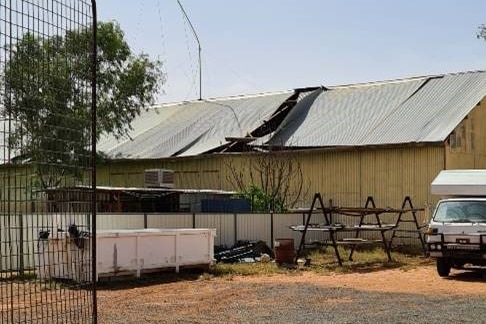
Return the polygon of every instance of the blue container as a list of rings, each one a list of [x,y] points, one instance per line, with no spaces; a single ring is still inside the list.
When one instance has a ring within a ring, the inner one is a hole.
[[[245,199],[202,199],[201,202],[201,212],[224,213],[246,213],[251,212],[251,204],[249,200]]]

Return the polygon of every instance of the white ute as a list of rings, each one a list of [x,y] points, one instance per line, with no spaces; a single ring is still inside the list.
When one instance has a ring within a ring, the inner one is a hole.
[[[435,211],[427,229],[427,248],[430,256],[436,260],[438,276],[445,277],[449,275],[451,268],[463,268],[465,264],[476,266],[486,266],[486,170],[444,170],[435,178],[431,185],[431,193],[443,197],[436,206]]]

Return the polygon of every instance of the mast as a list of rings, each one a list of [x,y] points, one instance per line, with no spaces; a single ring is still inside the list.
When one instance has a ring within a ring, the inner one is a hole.
[[[199,38],[193,25],[180,1],[181,0],[177,0],[177,2],[180,7],[183,14],[187,20],[190,26],[194,36],[198,44],[198,51],[199,71],[199,100],[202,100],[202,72],[201,55],[202,49]]]

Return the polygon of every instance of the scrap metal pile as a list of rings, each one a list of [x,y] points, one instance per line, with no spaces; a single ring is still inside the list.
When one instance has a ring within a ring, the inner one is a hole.
[[[228,263],[236,263],[240,262],[245,263],[260,262],[264,262],[266,258],[268,262],[274,255],[272,249],[267,246],[265,242],[261,241],[238,241],[232,247],[228,248],[224,246],[222,247],[215,247],[215,251],[214,256],[217,262]]]

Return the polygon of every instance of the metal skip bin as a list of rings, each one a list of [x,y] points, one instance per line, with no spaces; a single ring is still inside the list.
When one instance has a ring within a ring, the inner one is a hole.
[[[97,278],[127,275],[134,275],[139,278],[142,273],[172,268],[179,272],[180,267],[209,267],[214,261],[214,238],[216,234],[216,229],[146,229],[142,230],[122,230],[102,231],[97,234]]]
[[[90,238],[86,237],[75,240],[70,237],[68,233],[60,232],[47,239],[42,239],[38,240],[37,265],[39,279],[44,280],[72,280],[78,282],[89,282],[91,277],[91,259]],[[79,244],[82,240],[83,244]]]
[[[154,272],[160,270],[174,269],[177,273],[181,267],[202,268],[208,268],[214,261],[214,238],[216,234],[216,229],[143,229],[139,230],[120,230],[98,231],[97,236],[97,279],[103,278],[129,275],[139,277],[145,272]],[[84,281],[89,278],[91,269],[88,262],[90,258],[88,249],[82,249],[75,245],[69,237],[66,235],[39,241],[39,261],[40,277],[45,280],[56,279],[67,279],[77,281]],[[57,255],[63,255],[63,260],[59,262]],[[89,244],[88,238],[85,244]]]

